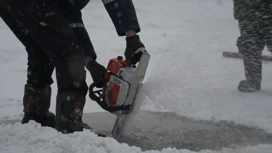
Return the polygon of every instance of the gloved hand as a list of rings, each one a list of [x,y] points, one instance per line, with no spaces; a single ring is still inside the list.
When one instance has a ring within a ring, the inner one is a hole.
[[[136,50],[142,47],[145,47],[143,43],[140,40],[139,35],[134,35],[136,36],[126,37],[127,46],[126,47],[125,53],[125,57],[127,61],[127,64],[133,64],[133,65],[140,61],[141,55],[142,55],[141,51],[140,53],[135,53]]]
[[[103,87],[104,77],[104,76],[107,71],[105,67],[98,63],[94,60],[89,61],[86,65],[86,68],[89,70],[93,80],[95,82],[96,86],[96,87],[101,88]]]

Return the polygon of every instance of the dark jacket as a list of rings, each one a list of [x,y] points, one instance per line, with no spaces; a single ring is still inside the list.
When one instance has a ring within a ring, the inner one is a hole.
[[[257,17],[262,18],[267,18],[272,17],[272,0],[233,0],[234,4],[234,18],[239,20],[247,18]]]
[[[116,29],[118,35],[121,36],[125,36],[125,32],[128,30],[135,30],[136,32],[140,32],[140,28],[137,17],[135,8],[133,3],[132,0],[102,0],[107,11]]]
[[[120,36],[125,36],[125,32],[128,30],[135,30],[136,32],[140,32],[140,28],[137,17],[135,8],[133,3],[132,0],[102,0],[103,3],[116,29],[117,34]],[[85,7],[90,0],[57,0],[59,6],[62,10],[70,12],[74,12],[79,11]],[[66,2],[69,1],[69,3]]]
[[[66,12],[71,12],[69,13],[74,12],[81,11],[89,2],[91,0],[56,0],[56,1],[58,5],[62,10]]]

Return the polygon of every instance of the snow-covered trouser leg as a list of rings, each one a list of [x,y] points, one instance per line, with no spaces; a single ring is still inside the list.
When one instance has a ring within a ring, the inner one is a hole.
[[[43,57],[46,58],[50,58],[51,63],[55,66],[56,70],[58,91],[57,106],[56,114],[61,114],[58,112],[66,112],[70,113],[77,112],[75,107],[68,107],[67,99],[63,98],[58,98],[62,95],[69,95],[74,94],[84,96],[86,95],[87,85],[85,81],[86,77],[86,73],[84,68],[83,57],[78,44],[78,40],[73,31],[65,19],[62,12],[56,5],[54,0],[41,0],[37,1],[21,0],[20,1],[14,0],[0,0],[0,9],[7,13],[17,23],[20,28],[25,29],[31,39],[44,50],[45,54],[49,57]],[[77,117],[73,118],[67,118],[72,122],[76,124],[81,124],[80,118]],[[58,121],[62,120],[66,121],[66,118],[58,118],[57,117]],[[80,128],[73,130],[82,130]],[[66,115],[73,115],[64,113]],[[65,126],[64,124],[61,126]]]
[[[256,20],[250,20],[242,19],[244,20],[239,20],[239,26],[241,35],[238,39],[237,42],[237,46],[239,50],[239,51],[243,56],[244,67],[246,80],[244,80],[239,83],[238,90],[243,91],[251,92],[252,91],[260,90],[261,86],[262,76],[262,60],[261,58],[262,52],[265,46],[265,43],[262,31],[263,28],[261,24],[262,24],[261,19],[260,21],[257,17]]]

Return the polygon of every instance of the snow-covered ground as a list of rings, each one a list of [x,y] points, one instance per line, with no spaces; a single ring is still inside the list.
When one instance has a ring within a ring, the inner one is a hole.
[[[142,90],[147,97],[143,109],[155,111],[171,111],[183,116],[216,121],[225,120],[263,129],[267,132],[272,133],[272,75],[271,64],[264,61],[262,92],[246,94],[237,92],[237,83],[244,77],[242,61],[235,59],[226,59],[221,56],[223,50],[231,50],[236,51],[236,40],[239,35],[237,22],[233,18],[233,4],[231,0],[136,0],[135,5],[142,30],[140,34],[141,38],[151,55],[150,65],[144,83]],[[98,138],[93,133],[85,132],[68,135],[63,135],[48,128],[42,128],[34,123],[23,125],[18,124],[0,125],[0,153],[41,152],[51,153],[60,152],[66,153],[85,152],[143,152],[138,148],[118,143],[110,138]],[[22,117],[22,105],[23,89],[26,78],[26,53],[23,47],[1,20],[0,22],[0,54],[0,69],[1,73],[0,82],[0,120],[17,119]],[[100,0],[92,0],[83,12],[85,24],[98,54],[98,61],[106,65],[109,59],[118,55],[123,55],[125,44],[124,37],[118,37],[111,21]],[[236,149],[226,148],[221,151],[204,150],[197,153],[271,153],[272,145],[261,144],[257,146],[249,146]],[[88,99],[84,109],[85,113],[103,111],[96,103]],[[163,150],[146,152],[192,153],[193,151],[168,148]],[[50,111],[55,111],[56,82],[52,87],[53,91]],[[91,79],[88,75],[88,83],[91,83]],[[263,54],[269,54],[266,49]]]

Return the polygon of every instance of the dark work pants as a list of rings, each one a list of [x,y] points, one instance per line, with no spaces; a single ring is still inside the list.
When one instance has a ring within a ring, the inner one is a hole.
[[[85,81],[86,75],[83,60],[83,55],[78,44],[78,41],[73,31],[65,19],[63,14],[53,2],[40,0],[35,1],[29,0],[0,0],[0,16],[5,22],[20,41],[22,42],[26,49],[28,54],[28,78],[27,83],[39,87],[52,84],[53,82],[51,77],[54,67],[56,68],[56,72],[58,88],[58,92],[67,93],[87,92],[87,86]]]

